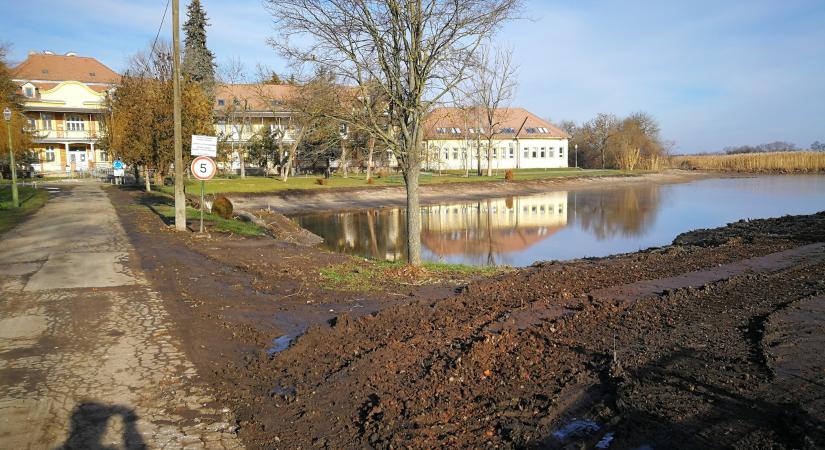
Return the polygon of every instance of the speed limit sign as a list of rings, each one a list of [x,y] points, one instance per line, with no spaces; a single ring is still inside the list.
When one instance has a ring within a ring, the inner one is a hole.
[[[202,181],[209,180],[215,175],[217,168],[215,161],[206,156],[199,156],[192,160],[190,169],[194,177]]]

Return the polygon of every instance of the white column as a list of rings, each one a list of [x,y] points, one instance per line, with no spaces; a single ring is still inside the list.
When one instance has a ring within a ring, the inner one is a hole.
[[[95,147],[95,143],[93,142],[92,141],[90,145],[91,147],[91,157],[90,161],[96,161]]]

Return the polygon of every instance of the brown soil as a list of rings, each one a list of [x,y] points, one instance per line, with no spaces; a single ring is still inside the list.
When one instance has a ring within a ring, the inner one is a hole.
[[[448,282],[420,289],[403,285],[366,294],[327,291],[317,286],[318,266],[344,261],[346,257],[271,240],[216,236],[205,238],[166,232],[166,226],[143,208],[130,207],[131,193],[110,191],[148,277],[167,302],[191,357],[220,397],[234,407],[243,440],[249,448],[484,448],[591,448],[609,441],[609,448],[815,448],[825,446],[825,359],[821,352],[825,310],[825,214],[735,223],[725,228],[688,233],[677,238],[674,245],[616,257],[543,264],[490,279],[473,281],[454,293]],[[283,353],[267,354],[272,338],[302,331],[307,324],[314,324]]]

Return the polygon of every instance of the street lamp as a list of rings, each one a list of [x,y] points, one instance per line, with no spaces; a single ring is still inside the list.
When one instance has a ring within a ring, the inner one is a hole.
[[[578,150],[578,144],[574,144],[575,152],[575,168],[578,168],[577,158]]]
[[[12,113],[10,109],[6,107],[3,112],[3,116],[6,123],[6,128],[8,140],[8,145],[10,160],[10,164],[12,180],[12,203],[14,208],[19,208],[19,199],[16,178],[16,170],[13,150],[12,147],[12,141],[10,129],[10,124]]]

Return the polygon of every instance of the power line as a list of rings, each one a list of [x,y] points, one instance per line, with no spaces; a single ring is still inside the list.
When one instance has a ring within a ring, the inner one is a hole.
[[[170,4],[170,0],[167,0],[166,4],[160,25],[159,26],[151,48],[152,49],[152,53],[154,54],[156,50],[155,49],[159,36],[161,30],[165,21],[165,18],[167,14]]]

